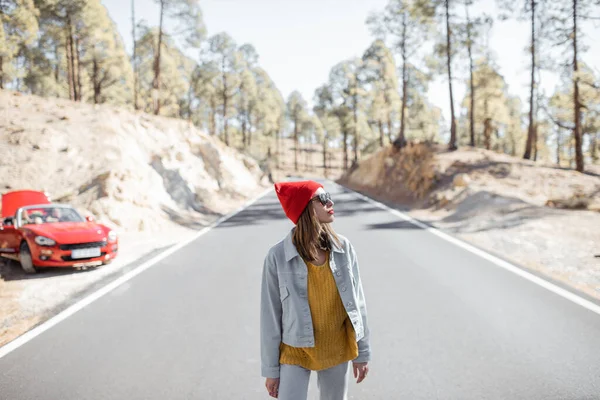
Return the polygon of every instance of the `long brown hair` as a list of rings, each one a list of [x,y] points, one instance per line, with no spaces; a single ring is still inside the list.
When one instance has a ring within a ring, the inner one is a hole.
[[[342,246],[339,238],[329,223],[321,223],[318,218],[314,209],[309,202],[301,215],[297,223],[293,233],[292,240],[298,252],[303,259],[310,262],[317,260],[319,248],[330,252],[333,245],[331,242],[332,238],[338,247]]]

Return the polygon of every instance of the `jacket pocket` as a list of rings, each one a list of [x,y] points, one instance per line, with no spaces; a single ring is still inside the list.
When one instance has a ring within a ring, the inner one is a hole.
[[[286,286],[281,286],[279,287],[280,291],[280,298],[282,302],[289,296],[289,292]]]

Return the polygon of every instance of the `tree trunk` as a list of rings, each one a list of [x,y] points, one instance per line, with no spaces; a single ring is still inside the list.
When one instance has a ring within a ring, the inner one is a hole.
[[[353,96],[353,110],[354,132],[354,159],[353,164],[358,164],[359,154],[359,148],[360,142],[358,124],[358,111],[357,96],[358,98],[357,91],[357,87],[356,76],[355,78],[355,92]]]
[[[243,148],[246,148],[247,146],[247,122],[245,116],[243,116],[242,119],[242,132]]]
[[[56,62],[54,70],[54,74],[55,82],[58,83],[59,81],[59,46],[60,45],[56,44],[54,49],[54,53]]]
[[[4,89],[3,80],[4,80],[3,69],[3,56],[0,56],[0,89]]]
[[[590,148],[591,148],[590,153],[593,162],[596,163],[599,159],[598,155],[599,137],[600,133],[595,133],[597,134],[589,134],[591,135],[591,139]]]
[[[358,70],[359,69],[355,70],[353,80],[354,78],[353,102],[353,111],[354,133],[354,145],[353,143],[354,151],[354,156],[353,165],[357,165],[360,157],[360,135],[358,123],[358,87],[359,83]]]
[[[534,134],[532,146],[533,148],[533,161],[537,161],[538,153],[538,131],[539,125],[536,123],[534,127]]]
[[[392,137],[392,121],[391,114],[388,118],[387,125],[387,130],[389,143],[391,143],[393,142]]]
[[[227,145],[229,145],[228,130],[228,114],[227,116],[228,110],[228,93],[227,78],[225,68],[226,60],[225,55],[222,60],[222,68],[223,90],[223,111],[222,116],[223,114],[224,132],[224,140]]]
[[[483,138],[483,148],[490,150],[489,149],[491,145],[491,119],[489,116],[489,100],[487,96],[484,99],[483,111],[484,123],[482,135],[480,135],[479,141],[481,144],[481,138]]]
[[[295,117],[294,120],[294,161],[295,171],[298,171],[298,148],[299,144],[298,131],[298,124],[297,117]]]
[[[511,144],[511,150],[510,155],[514,157],[516,154],[516,144],[515,135],[513,134],[512,133],[510,138]]]
[[[247,128],[248,116],[247,111],[244,106],[245,100],[245,95],[243,79],[238,89],[240,94],[238,114],[239,117],[241,113],[242,140],[242,146],[245,150],[247,146]]]
[[[138,79],[137,56],[137,44],[136,35],[135,4],[135,0],[131,0],[132,22],[132,28],[133,50],[133,58],[132,62],[133,66],[134,78],[133,88],[134,94],[134,109],[137,110],[139,109],[138,98]]]
[[[536,2],[535,0],[531,0],[531,59],[532,63],[531,70],[530,102],[529,117],[529,124],[525,152],[523,156],[524,159],[530,159],[532,149],[534,133],[534,127],[535,123],[534,118],[534,101],[535,79],[536,62],[535,57],[536,38],[535,35],[535,10]]]
[[[407,93],[408,83],[406,77],[406,67],[404,63],[403,64],[402,72],[403,78],[403,82],[402,84],[403,88],[403,92],[401,110],[400,133],[394,144],[398,148],[403,148],[406,144],[405,132],[406,118],[406,104],[408,96]]]
[[[156,56],[154,62],[154,77],[152,85],[153,89],[154,114],[157,115],[160,113],[160,106],[161,108],[160,99],[160,74],[161,70],[160,66],[161,56],[162,41],[163,31],[163,26],[164,8],[165,0],[160,0],[160,17],[158,37],[158,47],[156,52]]]
[[[323,144],[323,166],[324,176],[326,179],[328,175],[327,162],[327,152],[328,148],[327,145],[328,139],[326,134],[324,135]]]
[[[407,90],[408,86],[407,75],[407,60],[406,47],[407,31],[406,12],[403,12],[402,19],[402,37],[401,46],[402,68],[402,91],[401,110],[400,131],[397,139],[393,143],[396,148],[401,148],[406,145],[405,132],[405,125],[406,121],[405,117],[406,111],[406,107],[408,96]]]
[[[448,146],[450,150],[457,150],[456,124],[453,96],[452,82],[451,61],[451,32],[449,18],[450,18],[449,9],[449,4],[450,0],[445,0],[446,17],[447,43],[447,65],[449,84],[450,103],[451,115],[451,132],[449,144]]]
[[[65,46],[66,50],[67,66],[67,75],[69,95],[69,99],[73,101],[75,100],[75,87],[73,77],[73,68],[72,57],[73,59],[72,52],[72,48],[71,44],[72,38],[67,29],[66,41]]]
[[[573,98],[574,104],[574,122],[575,124],[573,132],[575,147],[576,170],[579,172],[584,172],[584,161],[582,147],[581,116],[581,104],[579,98],[579,83],[578,64],[577,21],[578,17],[577,12],[577,4],[578,0],[573,0],[573,51],[574,49],[573,58],[574,92]]]
[[[484,140],[484,147],[488,150],[492,149],[491,148],[491,137],[492,129],[491,118],[487,117],[484,121],[484,134],[483,132]]]
[[[276,163],[276,168],[279,169],[279,157],[281,153],[280,147],[281,145],[280,141],[281,143],[280,133],[279,129],[275,131],[276,149],[275,157]]]
[[[68,22],[67,29],[68,27],[69,45],[69,50],[71,55],[70,59],[71,65],[71,75],[72,75],[71,79],[73,87],[73,100],[77,102],[79,98],[78,89],[78,83],[75,57],[74,40],[73,35],[73,31],[70,17],[68,17]]]
[[[192,123],[192,116],[193,112],[192,112],[193,92],[193,85],[190,84],[188,88],[187,114],[187,118],[188,122]]]
[[[94,58],[93,63],[93,74],[92,78],[94,91],[94,104],[99,104],[100,88],[98,73],[98,64],[96,58]]]
[[[216,122],[217,106],[216,102],[213,98],[211,101],[210,117],[209,126],[209,132],[212,137],[216,134]]]
[[[348,133],[346,128],[344,128],[343,131],[343,142],[344,162],[344,169],[345,171],[348,170],[348,158],[347,139]]]
[[[75,39],[75,51],[77,67],[76,69],[77,73],[76,82],[77,80],[77,98],[76,100],[80,102],[82,101],[82,92],[81,71],[80,52],[79,39]]]
[[[557,128],[556,150],[556,163],[559,167],[560,166],[561,160],[560,156],[561,144],[561,128]]]
[[[380,135],[379,139],[380,143],[380,146],[383,147],[384,145],[384,133],[383,122],[380,118],[378,121],[378,126]]]
[[[468,7],[468,3],[465,3],[466,14],[467,18],[467,47],[469,60],[470,88],[470,110],[469,114],[470,144],[471,147],[475,147],[475,132],[474,128],[475,106],[475,89],[473,76],[473,72],[474,68],[473,65],[472,46],[470,24],[471,24],[469,14]]]

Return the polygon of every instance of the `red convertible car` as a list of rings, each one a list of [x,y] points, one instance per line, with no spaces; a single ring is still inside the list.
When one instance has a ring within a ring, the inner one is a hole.
[[[101,224],[94,222],[93,217],[83,217],[72,206],[52,203],[45,193],[37,191],[13,191],[2,195],[2,212],[0,220],[0,256],[18,261],[26,273],[35,273],[38,267],[66,267],[95,266],[109,263],[118,253],[118,240],[116,232]]]

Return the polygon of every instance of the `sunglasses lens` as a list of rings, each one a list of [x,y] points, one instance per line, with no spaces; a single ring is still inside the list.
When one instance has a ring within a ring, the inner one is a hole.
[[[319,195],[320,202],[324,205],[333,204],[333,202],[330,194],[328,193],[323,193]]]

